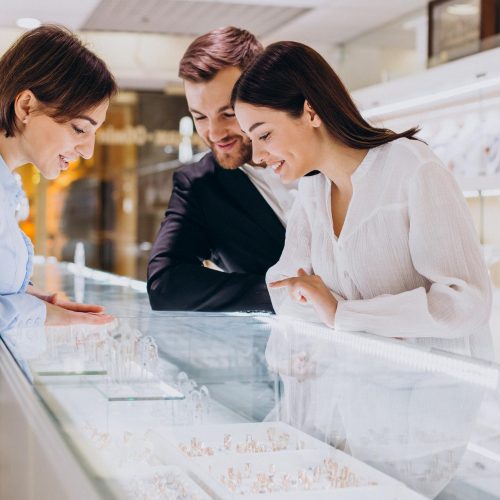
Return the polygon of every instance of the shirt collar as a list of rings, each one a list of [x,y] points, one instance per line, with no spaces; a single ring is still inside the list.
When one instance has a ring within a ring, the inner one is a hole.
[[[0,184],[2,185],[6,192],[10,202],[15,206],[17,206],[19,198],[22,196],[22,189],[19,183],[16,178],[0,155]]]
[[[257,167],[249,164],[249,163],[245,163],[238,168],[249,176],[254,177],[259,177],[267,179],[269,178],[279,180],[279,178],[274,172],[272,168],[268,167]]]

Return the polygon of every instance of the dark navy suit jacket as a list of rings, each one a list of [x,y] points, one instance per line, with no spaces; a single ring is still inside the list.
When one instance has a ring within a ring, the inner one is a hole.
[[[235,311],[273,311],[264,279],[266,271],[278,261],[284,246],[285,229],[277,216],[246,175],[240,169],[226,170],[220,167],[210,152],[198,162],[181,168],[175,172],[173,191],[166,214],[151,253],[148,269],[148,293],[152,308],[156,310]],[[209,259],[226,272],[221,272],[203,267],[202,262]]]

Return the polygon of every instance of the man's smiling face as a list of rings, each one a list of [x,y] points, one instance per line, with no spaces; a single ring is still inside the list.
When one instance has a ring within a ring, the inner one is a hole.
[[[214,78],[206,82],[193,82],[186,80],[184,83],[187,102],[194,121],[197,132],[211,149],[219,165],[227,169],[235,169],[251,160],[252,150],[251,142],[242,132],[230,102],[232,89],[242,71],[235,67],[227,67],[218,71]]]

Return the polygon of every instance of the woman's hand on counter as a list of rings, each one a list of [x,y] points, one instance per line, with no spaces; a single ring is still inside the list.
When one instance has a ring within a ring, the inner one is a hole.
[[[32,285],[28,285],[26,292],[40,299],[41,300],[52,303],[57,295],[56,293],[52,293],[41,290],[37,288]]]
[[[54,294],[53,300],[49,301],[51,304],[56,305],[67,310],[76,312],[89,313],[101,313],[104,311],[104,307],[99,305],[93,304],[86,304],[74,302],[67,300],[62,300],[57,297],[57,294]]]
[[[95,306],[68,302],[64,302],[70,308],[48,302],[46,303],[47,313],[45,325],[50,326],[57,326],[75,324],[104,324],[109,323],[115,320],[114,316],[100,312],[96,312],[85,310],[85,308],[92,307],[99,307],[102,312],[101,306]]]
[[[56,293],[52,293],[40,290],[31,285],[29,285],[26,292],[44,301],[61,307],[65,309],[77,312],[92,313],[100,313],[104,311],[104,307],[99,305],[78,303],[67,300],[66,294]]]
[[[297,277],[289,278],[269,283],[269,288],[276,288],[287,287],[290,298],[302,304],[309,303],[313,306],[321,320],[329,327],[334,327],[337,305],[337,301],[323,281],[321,277],[313,274],[310,275],[302,268],[297,271]]]

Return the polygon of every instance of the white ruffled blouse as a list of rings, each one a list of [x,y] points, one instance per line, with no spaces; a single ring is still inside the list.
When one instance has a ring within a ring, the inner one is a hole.
[[[488,274],[471,216],[462,194],[453,177],[423,142],[406,139],[400,139],[370,150],[352,176],[353,194],[341,234],[336,238],[333,231],[331,207],[331,181],[322,174],[301,178],[297,198],[288,222],[285,245],[281,258],[266,274],[267,283],[295,275],[301,267],[320,276],[339,301],[335,321],[335,329],[367,332],[390,337],[402,337],[406,340],[488,360],[492,354],[491,332],[488,325],[491,309],[491,289]],[[318,317],[311,305],[297,303],[289,298],[286,289],[269,289],[274,309],[277,313],[299,317],[304,320],[318,322]]]

